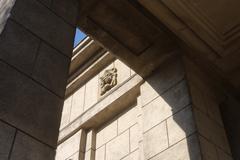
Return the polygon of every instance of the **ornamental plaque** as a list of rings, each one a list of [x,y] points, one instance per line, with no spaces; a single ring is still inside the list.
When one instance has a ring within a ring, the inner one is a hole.
[[[100,85],[101,89],[100,87],[101,91],[100,89],[100,95],[103,95],[108,91],[115,86],[116,86],[117,82],[117,69],[115,68],[111,68],[113,69],[108,69],[104,71],[104,73],[102,77],[100,77]]]

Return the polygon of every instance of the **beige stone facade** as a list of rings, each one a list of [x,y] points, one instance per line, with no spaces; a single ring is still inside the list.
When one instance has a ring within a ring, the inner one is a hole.
[[[192,65],[187,59],[183,60],[178,54],[178,58],[172,58],[163,66],[156,70],[147,78],[143,79],[122,62],[118,59],[114,59],[99,71],[92,77],[75,90],[66,98],[63,109],[56,160],[158,160],[171,160],[175,159],[188,160],[206,160],[210,159],[219,160],[220,157],[225,160],[231,159],[231,153],[219,109],[218,102],[213,90],[208,92],[209,95],[204,94],[204,85],[208,89],[207,84],[201,80],[201,74],[197,72],[198,68],[195,66],[191,66],[192,70],[185,70],[186,65]],[[100,92],[102,85],[100,84],[101,78],[106,70],[110,70],[116,68],[117,85],[112,86],[107,92],[101,95]],[[96,63],[106,63],[101,60]],[[196,88],[201,86],[202,90]]]
[[[131,160],[233,160],[240,160],[240,115],[240,35],[239,0],[61,0],[0,0],[0,160]],[[88,37],[73,50],[73,40],[76,27],[81,29]]]

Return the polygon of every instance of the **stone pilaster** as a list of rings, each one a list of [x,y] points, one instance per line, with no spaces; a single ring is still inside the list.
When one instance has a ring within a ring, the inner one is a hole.
[[[11,11],[11,14],[0,36],[0,72],[1,76],[0,81],[1,85],[0,94],[0,121],[4,124],[0,126],[0,142],[0,148],[4,148],[4,150],[1,149],[0,159],[21,160],[29,159],[40,160],[50,160],[54,159],[55,151],[57,140],[66,83],[73,45],[73,41],[75,29],[75,23],[77,15],[77,1],[62,0],[60,4],[64,3],[66,5],[57,5],[57,0],[16,0],[15,4]],[[74,20],[66,19],[66,11],[71,15]],[[7,1],[0,1],[1,4]]]
[[[217,106],[215,101],[207,95],[212,93],[211,88],[209,88],[200,94],[205,94],[205,99],[195,93],[201,91],[198,89],[193,91],[192,84],[193,80],[185,77],[189,72],[184,70],[184,64],[181,57],[177,57],[170,60],[161,66],[152,75],[147,78],[145,82],[141,87],[141,94],[140,98],[142,109],[142,126],[143,144],[139,143],[140,147],[142,145],[144,154],[142,159],[147,160],[173,159],[194,160],[207,160],[211,159],[218,160],[226,160],[231,159],[231,153],[229,149],[224,127],[221,122],[221,117],[218,106]],[[209,111],[203,112],[199,108],[200,105]],[[196,71],[195,74],[199,74]]]

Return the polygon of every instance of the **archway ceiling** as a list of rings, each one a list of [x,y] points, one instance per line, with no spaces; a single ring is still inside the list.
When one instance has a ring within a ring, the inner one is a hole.
[[[240,1],[236,0],[229,1],[227,0],[201,0],[197,1],[193,0],[181,0],[177,1],[173,0],[125,0],[101,0],[80,0],[80,5],[78,25],[82,30],[112,52],[138,73],[145,76],[166,59],[180,52],[179,46],[185,49],[181,50],[188,55],[211,74],[215,74],[215,77],[219,77],[219,81],[223,81],[230,90],[239,96],[240,86],[240,61],[239,54],[240,42],[239,37],[240,33],[239,25],[240,21],[238,8]]]

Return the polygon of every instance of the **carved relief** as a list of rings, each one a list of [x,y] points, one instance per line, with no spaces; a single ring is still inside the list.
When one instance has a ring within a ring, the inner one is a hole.
[[[105,93],[115,86],[116,86],[117,82],[117,69],[115,68],[111,68],[113,69],[109,69],[105,70],[105,71],[102,77],[100,77],[100,88],[101,86],[100,95],[106,94]]]

